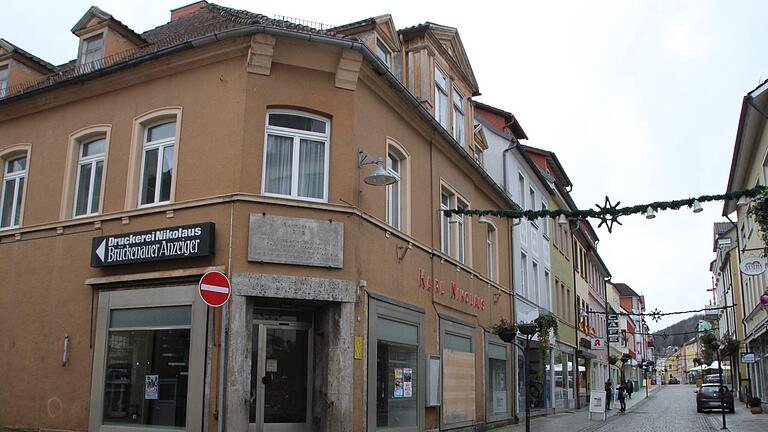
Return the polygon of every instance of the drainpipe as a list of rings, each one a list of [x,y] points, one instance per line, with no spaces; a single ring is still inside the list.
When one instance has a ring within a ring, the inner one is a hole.
[[[574,394],[576,402],[576,409],[580,409],[580,405],[579,387],[580,389],[579,374],[578,353],[579,349],[578,320],[580,317],[577,299],[577,287],[575,263],[576,258],[574,254],[575,252],[573,245],[574,234],[573,236],[574,227],[579,228],[576,226],[577,222],[571,225],[571,238],[568,240],[572,243],[570,245],[572,256],[572,265],[573,287],[574,289],[573,294],[574,314],[575,312],[574,323],[574,327],[576,346],[574,352],[574,369],[576,373],[575,380],[576,389],[575,389]]]
[[[741,296],[741,302],[742,314],[743,316],[741,322],[744,335],[745,339],[747,335],[747,328],[744,317],[747,315],[744,306],[746,297],[745,297],[743,276],[739,271],[739,281]],[[740,240],[740,235],[738,225],[727,215],[724,217],[729,221],[736,231],[738,265],[740,266],[742,259],[741,253],[742,247]],[[747,379],[748,391],[746,395],[747,401],[751,395],[752,386],[751,388],[752,381],[751,378],[751,368],[747,365]],[[745,345],[745,350],[748,349]]]

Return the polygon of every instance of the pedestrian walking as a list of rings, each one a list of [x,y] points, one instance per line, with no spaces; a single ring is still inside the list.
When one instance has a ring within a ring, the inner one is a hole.
[[[634,391],[634,385],[632,380],[628,380],[626,384],[626,390],[628,398],[631,399],[633,391]]]
[[[617,392],[617,396],[620,403],[620,412],[625,412],[626,410],[626,401],[625,403],[626,395],[626,389],[625,384],[623,381],[619,386]]]
[[[611,379],[609,379],[605,382],[606,400],[606,410],[611,410],[611,403],[613,399],[613,385]]]

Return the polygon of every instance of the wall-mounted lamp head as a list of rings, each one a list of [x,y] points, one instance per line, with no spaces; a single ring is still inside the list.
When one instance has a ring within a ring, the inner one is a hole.
[[[737,202],[737,206],[742,207],[747,205],[749,201],[748,200],[746,196],[740,196]]]
[[[393,184],[399,180],[393,175],[386,171],[382,157],[375,160],[371,160],[370,156],[365,150],[358,150],[358,169],[365,165],[375,165],[374,169],[362,180],[367,184],[375,186],[387,186]]]
[[[693,213],[699,213],[703,211],[703,209],[699,201],[697,200],[695,200],[692,206],[692,209]]]
[[[645,215],[646,219],[654,219],[656,216],[655,212],[653,208],[649,206],[646,210]]]
[[[568,224],[568,220],[566,216],[563,214],[561,214],[558,218],[557,222],[558,222],[559,225],[566,225]]]

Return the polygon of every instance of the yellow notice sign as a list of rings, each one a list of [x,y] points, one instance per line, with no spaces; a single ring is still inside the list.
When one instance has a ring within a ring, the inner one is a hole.
[[[362,336],[355,336],[354,339],[354,359],[360,360],[363,359],[363,343]]]

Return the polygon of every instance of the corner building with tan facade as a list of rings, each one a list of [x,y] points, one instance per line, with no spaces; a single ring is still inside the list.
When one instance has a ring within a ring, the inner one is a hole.
[[[480,92],[456,29],[429,23],[397,31],[388,14],[329,29],[198,2],[175,10],[168,23],[140,34],[95,6],[71,30],[80,41],[76,60],[56,67],[6,40],[0,41],[0,161],[3,177],[0,205],[0,327],[0,427],[88,431],[175,430],[277,431],[472,430],[512,421],[514,414],[511,349],[487,330],[491,324],[512,316],[510,222],[501,218],[443,217],[441,208],[516,208],[483,169],[470,100]],[[197,293],[200,275],[213,270],[227,274],[233,286],[230,301],[222,308],[207,307]]]

